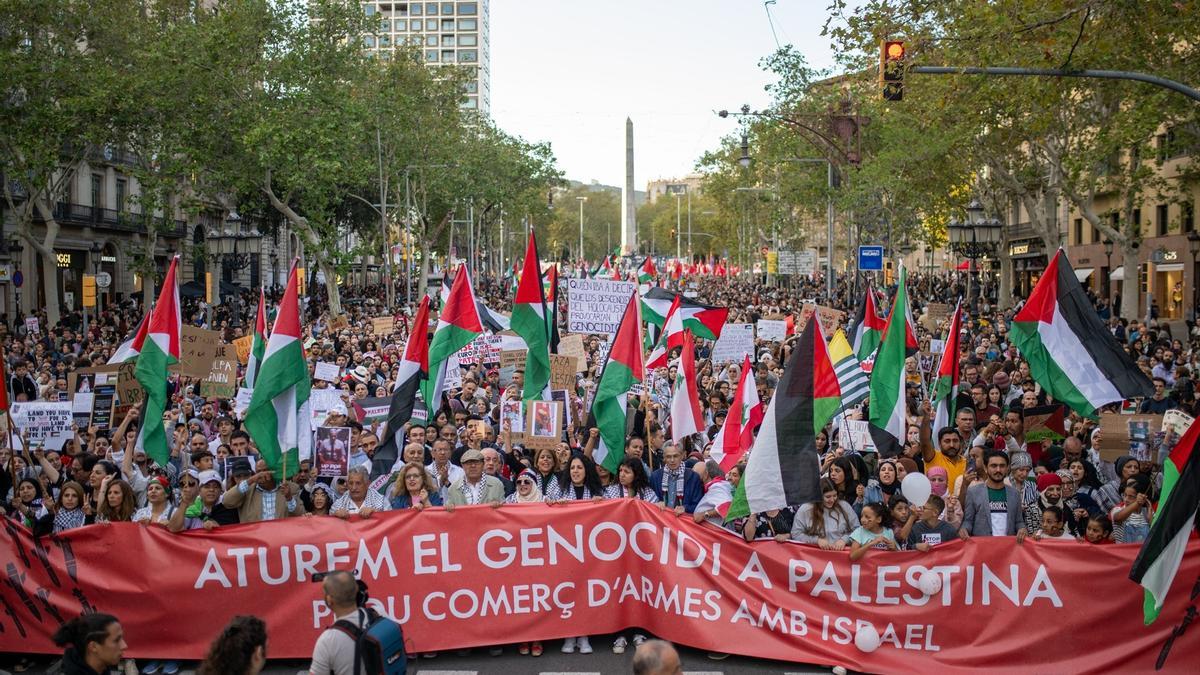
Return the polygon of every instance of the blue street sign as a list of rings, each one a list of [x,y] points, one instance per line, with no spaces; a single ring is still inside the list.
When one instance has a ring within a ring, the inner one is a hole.
[[[21,288],[23,284],[23,276],[22,271],[18,270],[13,273],[12,279],[13,283],[16,288]]]
[[[860,246],[858,253],[858,267],[860,271],[882,271],[884,267],[884,246]]]

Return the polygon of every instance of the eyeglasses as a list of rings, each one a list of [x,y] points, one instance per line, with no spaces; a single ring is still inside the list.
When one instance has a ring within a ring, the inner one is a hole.
[[[198,487],[199,484],[195,482],[182,482],[181,481],[180,486],[184,488]]]
[[[527,479],[517,480],[517,485],[528,485],[532,486],[534,484],[532,480]]]

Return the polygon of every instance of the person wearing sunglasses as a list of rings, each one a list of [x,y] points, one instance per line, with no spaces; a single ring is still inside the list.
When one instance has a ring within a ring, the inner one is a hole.
[[[505,498],[505,504],[543,503],[544,502],[542,493],[538,485],[538,478],[536,473],[530,469],[526,469],[519,474],[515,482],[515,492]]]
[[[392,510],[412,508],[418,510],[432,506],[442,506],[441,496],[430,475],[422,465],[416,462],[409,462],[403,466],[388,494]]]

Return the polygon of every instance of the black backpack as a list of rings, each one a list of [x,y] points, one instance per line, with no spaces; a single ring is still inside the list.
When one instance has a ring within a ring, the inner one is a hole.
[[[355,642],[354,671],[355,675],[359,675],[364,667],[368,675],[404,675],[406,671],[406,652],[402,630],[399,624],[388,617],[382,616],[371,608],[359,609],[366,614],[366,621],[362,628],[346,618],[336,622],[331,628],[342,631]]]

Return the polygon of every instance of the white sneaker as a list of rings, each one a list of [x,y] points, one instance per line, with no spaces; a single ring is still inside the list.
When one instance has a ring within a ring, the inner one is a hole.
[[[647,641],[647,637],[641,634],[634,633],[633,643],[636,647],[640,646]]]
[[[614,641],[613,645],[612,650],[614,654],[621,654],[625,653],[628,643],[627,639],[623,636],[620,636]]]
[[[561,649],[562,653],[574,653],[576,645],[576,638],[567,638],[565,639]]]
[[[590,644],[589,638],[586,636],[577,639],[580,654],[593,654],[593,649]]]

